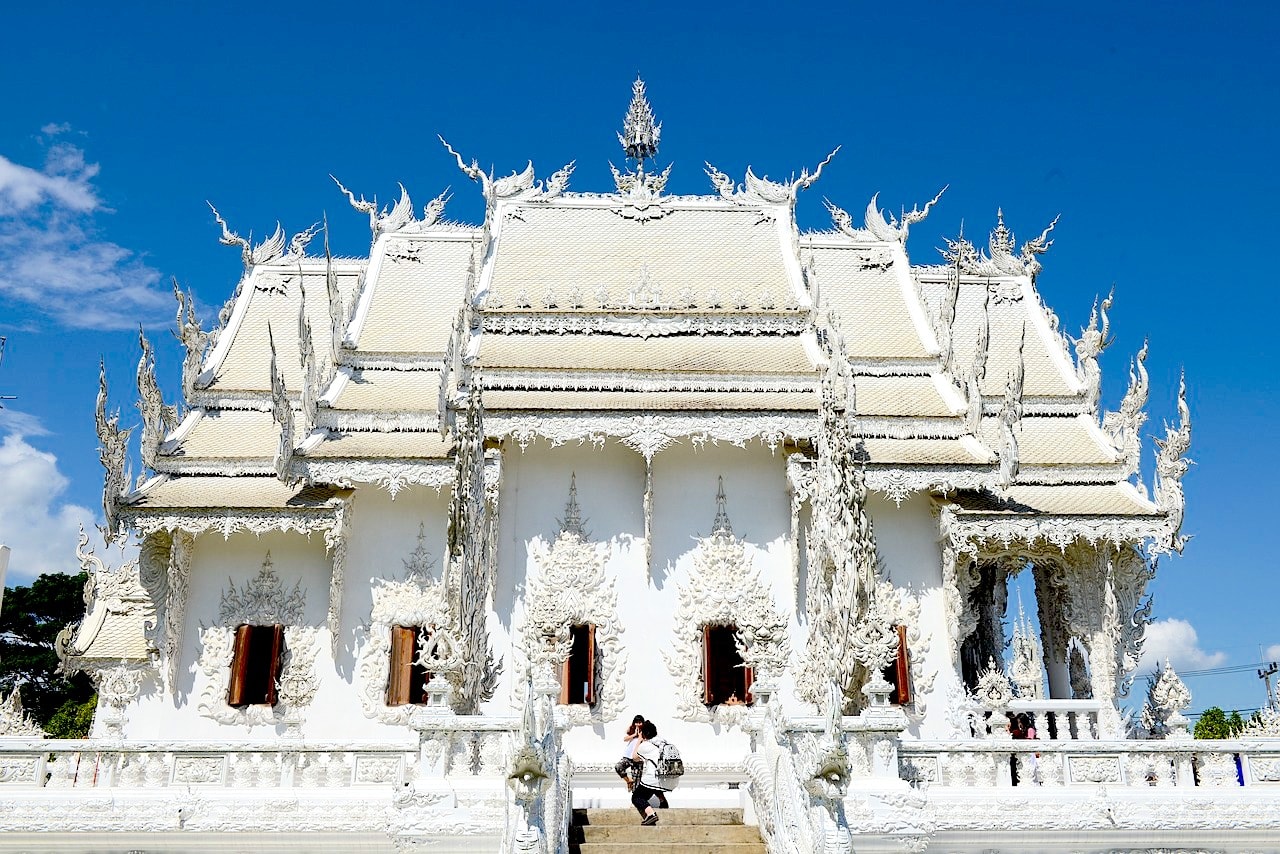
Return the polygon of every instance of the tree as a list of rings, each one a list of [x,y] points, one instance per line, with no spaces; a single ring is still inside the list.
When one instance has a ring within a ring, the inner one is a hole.
[[[67,715],[75,716],[74,707],[84,706],[94,695],[93,685],[85,674],[77,673],[68,677],[58,671],[59,661],[53,643],[61,630],[84,615],[83,591],[87,576],[83,572],[76,575],[54,574],[40,575],[29,587],[17,586],[6,590],[0,615],[0,692],[6,695],[16,689],[20,691],[23,707],[35,721],[47,730],[51,719],[65,706]],[[59,735],[85,734],[63,721]]]
[[[1244,723],[1238,712],[1234,710],[1229,716],[1219,707],[1215,706],[1207,709],[1202,713],[1194,728],[1194,738],[1199,739],[1228,739],[1238,735],[1243,728]]]

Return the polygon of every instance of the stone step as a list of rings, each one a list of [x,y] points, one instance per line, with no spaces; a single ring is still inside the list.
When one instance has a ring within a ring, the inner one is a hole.
[[[657,826],[641,826],[637,816],[633,825],[582,826],[582,841],[588,843],[678,843],[760,843],[761,839],[757,827],[741,825],[669,825],[664,815]]]
[[[743,825],[742,809],[712,808],[676,808],[657,810],[661,824],[668,826],[677,825]],[[581,826],[621,826],[638,825],[640,819],[637,810],[630,808],[606,808],[574,809],[573,824]]]

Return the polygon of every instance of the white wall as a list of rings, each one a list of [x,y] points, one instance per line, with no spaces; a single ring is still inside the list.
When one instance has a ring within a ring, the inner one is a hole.
[[[614,441],[599,450],[588,444],[553,447],[539,440],[524,451],[511,446],[504,457],[495,602],[489,621],[494,656],[504,661],[498,693],[484,708],[490,714],[518,713],[524,698],[512,636],[521,628],[526,583],[539,568],[529,549],[552,542],[559,529],[572,473],[576,473],[579,502],[589,539],[605,544],[606,574],[615,581],[625,656],[626,699],[619,718],[604,725],[577,727],[567,735],[566,744],[578,763],[612,763],[621,753],[621,736],[633,714],[645,714],[695,762],[737,761],[749,747],[742,732],[675,718],[674,681],[660,652],[673,648],[678,589],[689,580],[697,537],[709,534],[716,511],[717,478],[723,477],[732,527],[790,627],[794,658],[803,655],[807,628],[800,620],[804,594],[803,542],[799,575],[793,570],[790,543],[790,507],[783,455],[761,447],[675,445],[656,455],[653,464],[652,562],[646,567],[643,506],[645,470],[643,457]],[[370,486],[359,489],[353,501],[339,641],[334,655],[326,626],[330,563],[321,535],[273,534],[202,535],[196,541],[176,699],[150,686],[130,712],[126,735],[132,738],[270,738],[283,732],[279,727],[249,729],[217,724],[196,711],[206,678],[198,669],[200,627],[216,623],[220,601],[230,582],[239,587],[258,573],[267,550],[287,589],[300,580],[306,592],[306,622],[321,629],[316,669],[322,685],[302,728],[306,739],[409,739],[410,731],[365,718],[356,693],[356,664],[364,628],[370,621],[373,578],[403,578],[404,561],[416,546],[419,525],[425,523],[426,545],[439,578],[445,545],[448,496],[423,487],[406,487],[394,501],[386,491]],[[895,584],[909,588],[921,599],[921,619],[928,642],[924,668],[937,674],[931,690],[917,698],[938,721],[948,686],[955,681],[944,627],[941,562],[937,522],[928,498],[917,496],[898,505],[873,496],[869,503],[880,553]],[[813,713],[797,702],[786,680],[780,698],[790,713]],[[940,724],[912,727],[920,735],[943,734]]]

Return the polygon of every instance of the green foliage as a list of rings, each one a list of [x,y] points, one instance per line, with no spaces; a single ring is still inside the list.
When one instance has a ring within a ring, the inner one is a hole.
[[[46,726],[57,712],[69,703],[83,705],[94,693],[90,680],[82,673],[67,677],[57,671],[59,663],[54,645],[57,635],[70,623],[80,620],[84,615],[83,589],[87,576],[81,573],[77,575],[48,574],[38,577],[29,587],[19,586],[6,589],[0,615],[0,693],[7,694],[19,685],[23,707],[39,725]]]
[[[1244,727],[1244,722],[1237,711],[1233,711],[1229,716],[1219,707],[1214,706],[1207,709],[1202,713],[1194,728],[1194,738],[1199,739],[1228,739],[1237,736]]]
[[[45,731],[53,738],[84,738],[88,736],[92,725],[97,699],[96,693],[83,703],[70,698],[58,709],[44,726]]]

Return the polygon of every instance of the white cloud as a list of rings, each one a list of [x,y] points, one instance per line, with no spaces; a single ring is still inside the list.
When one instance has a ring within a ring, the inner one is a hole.
[[[50,137],[66,133],[71,131],[71,125],[68,123],[55,123],[51,122],[41,127],[41,133]]]
[[[1177,671],[1185,671],[1205,669],[1221,666],[1227,661],[1228,655],[1222,651],[1208,652],[1202,648],[1195,628],[1187,621],[1174,618],[1155,621],[1147,627],[1142,659],[1139,668],[1139,673],[1155,671],[1157,665],[1163,665],[1167,659]]]
[[[1268,661],[1280,661],[1280,644],[1275,644],[1266,648],[1265,653],[1265,659]]]
[[[167,320],[171,302],[170,292],[160,286],[161,276],[129,249],[97,237],[95,217],[106,212],[93,183],[100,166],[86,161],[83,149],[60,141],[49,148],[43,170],[17,164],[0,155],[0,298],[22,304],[71,328],[129,329],[141,322]]]
[[[4,472],[4,487],[0,492],[0,541],[12,549],[5,586],[27,584],[37,576],[46,573],[80,571],[74,549],[82,523],[96,543],[102,540],[95,529],[96,513],[88,508],[60,501],[68,486],[68,479],[59,471],[56,457],[27,443],[22,433],[10,431],[0,443],[0,472]]]

